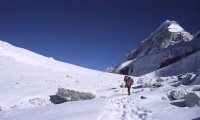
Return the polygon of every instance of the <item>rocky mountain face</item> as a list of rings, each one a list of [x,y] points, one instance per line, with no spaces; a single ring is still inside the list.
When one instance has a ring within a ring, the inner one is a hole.
[[[198,68],[200,68],[200,64],[199,63],[200,59],[198,53],[200,49],[200,33],[198,32],[194,37],[187,32],[176,22],[167,20],[161,24],[155,32],[154,32],[146,39],[134,50],[129,54],[126,55],[122,62],[116,67],[114,72],[116,73],[123,74],[127,74],[137,76],[145,75],[146,74],[155,71],[164,71],[161,69],[165,69],[166,72],[161,72],[163,73],[158,75],[165,76],[179,74],[183,72],[189,72],[193,71]],[[170,68],[174,70],[173,65],[177,67],[176,64],[180,66],[184,66],[186,68],[174,71],[172,70],[167,71],[165,67],[173,66]],[[189,58],[193,55],[195,55],[195,59],[193,58]]]

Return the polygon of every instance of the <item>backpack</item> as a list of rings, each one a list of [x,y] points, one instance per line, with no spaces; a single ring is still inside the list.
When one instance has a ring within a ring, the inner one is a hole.
[[[133,85],[134,81],[133,83],[133,79],[128,79],[126,84],[128,85],[126,86],[130,86]]]
[[[131,84],[132,86],[134,82],[132,78],[131,80]]]

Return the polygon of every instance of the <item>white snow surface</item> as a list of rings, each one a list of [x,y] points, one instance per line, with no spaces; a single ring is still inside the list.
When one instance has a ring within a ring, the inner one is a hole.
[[[171,24],[168,28],[170,32],[182,32],[184,29],[177,24]]]
[[[120,75],[103,72],[92,70],[61,62],[55,60],[32,52],[25,49],[19,48],[2,41],[0,41],[0,120],[174,120],[172,119],[183,120],[200,119],[200,108],[198,107],[190,108],[185,106],[183,100],[175,101],[169,101],[167,94],[172,90],[178,90],[184,88],[189,91],[195,86],[200,84],[200,79],[198,78],[191,86],[176,86],[179,82],[176,76],[163,77],[163,86],[159,88],[138,88],[131,89],[131,95],[128,97],[126,88],[119,88],[123,81],[124,76]],[[90,92],[96,95],[96,98],[89,100],[68,102],[60,104],[52,104],[49,99],[51,95],[55,95],[59,87],[73,90]],[[158,78],[152,73],[144,76],[138,77],[131,76],[134,80],[134,87],[139,86],[136,84],[139,79],[143,79],[143,82],[154,81]],[[145,99],[140,99],[141,95],[147,98]],[[161,99],[165,97],[165,100]]]

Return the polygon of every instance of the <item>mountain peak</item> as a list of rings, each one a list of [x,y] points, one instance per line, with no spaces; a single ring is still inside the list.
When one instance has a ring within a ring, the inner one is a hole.
[[[177,33],[184,32],[186,31],[175,21],[167,20],[163,22],[154,33],[157,34],[165,32]]]
[[[158,29],[161,28],[166,27],[166,28],[173,24],[179,25],[176,21],[168,20],[164,21],[158,28]]]
[[[141,52],[136,52],[139,53],[136,57],[142,57],[143,55],[150,54],[164,48],[166,48],[172,45],[176,44],[180,42],[184,42],[189,41],[192,39],[192,36],[181,27],[176,21],[166,20],[156,29],[156,31],[151,34],[145,41],[146,42],[141,43],[141,44],[138,49],[139,51],[143,51],[141,55]]]
[[[125,57],[124,62],[130,60],[137,58],[139,58],[145,55],[149,54],[154,53],[160,50],[176,44],[180,42],[185,42],[189,41],[194,37],[191,35],[182,28],[176,21],[166,20],[146,39],[143,41],[142,42],[138,47]]]
[[[194,37],[184,30],[176,21],[166,20],[146,39],[142,41],[140,45],[130,53],[126,55],[122,62],[122,63],[117,66],[116,67],[114,72],[116,73],[125,74],[137,75],[138,76],[146,74],[151,72],[155,70],[161,69],[167,66],[169,66],[181,60],[182,64],[188,67],[188,65],[191,63],[187,63],[187,60],[183,62],[182,59],[188,57],[192,54],[199,50],[199,41],[195,42],[191,41],[193,39],[199,39],[200,37],[200,32],[197,33]],[[179,74],[185,70],[186,69],[179,69],[181,70],[176,69],[178,70],[172,74]],[[169,75],[172,75],[169,71],[165,73]],[[194,63],[200,59],[196,58]],[[195,66],[191,69],[196,70]],[[177,69],[178,63],[175,65]],[[197,55],[195,54],[195,56],[199,56]],[[190,59],[189,57],[188,60]]]
[[[168,20],[167,20],[162,23],[173,24],[178,24],[176,21]]]

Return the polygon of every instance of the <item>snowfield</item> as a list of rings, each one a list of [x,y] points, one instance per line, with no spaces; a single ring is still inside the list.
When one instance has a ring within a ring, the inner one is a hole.
[[[176,24],[171,24],[168,28],[170,32],[179,32],[183,31],[183,28]]]
[[[200,78],[198,75],[193,83],[189,85],[182,85],[180,79],[184,78],[187,75],[178,76],[158,77],[155,72],[153,72],[143,76],[137,77],[132,76],[134,83],[130,96],[127,95],[127,89],[119,87],[123,84],[123,75],[114,74],[92,70],[61,62],[55,60],[29,51],[24,49],[13,46],[6,42],[0,41],[0,120],[192,120],[196,120],[200,119],[200,107],[187,107],[185,103],[185,99],[175,100],[170,100],[169,96],[171,91],[176,90],[185,89],[188,93],[193,92],[192,88],[200,86]],[[63,88],[83,92],[89,92],[96,95],[94,99],[78,101],[67,102],[59,104],[53,104],[50,100],[51,96],[56,95],[58,88]],[[161,87],[155,87],[155,81],[160,81]],[[199,71],[192,74],[200,75]],[[149,88],[144,86],[149,85]]]

